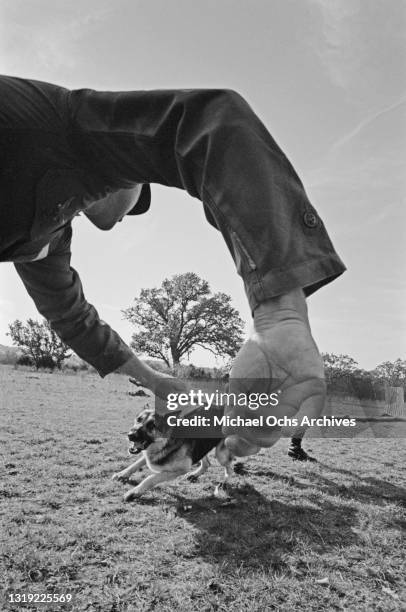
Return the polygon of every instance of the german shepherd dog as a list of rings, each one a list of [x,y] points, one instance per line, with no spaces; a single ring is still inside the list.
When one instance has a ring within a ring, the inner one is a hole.
[[[128,483],[129,477],[146,464],[152,473],[125,494],[124,501],[130,501],[135,499],[159,484],[165,483],[190,472],[188,479],[193,482],[208,469],[210,464],[207,454],[211,449],[216,448],[216,458],[225,470],[224,480],[215,489],[215,496],[220,496],[220,490],[226,489],[226,484],[232,472],[231,462],[235,458],[226,447],[222,438],[178,438],[171,436],[170,431],[165,437],[156,425],[154,412],[147,404],[137,416],[133,426],[127,434],[131,444],[128,452],[133,455],[142,453],[142,457],[127,468],[113,475],[111,479]],[[199,463],[193,472],[192,467]]]

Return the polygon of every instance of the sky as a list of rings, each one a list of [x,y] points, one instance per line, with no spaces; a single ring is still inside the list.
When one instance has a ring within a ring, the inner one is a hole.
[[[0,73],[54,82],[69,88],[87,87],[108,90],[215,87],[235,89],[247,99],[294,165],[348,270],[344,275],[308,298],[311,327],[320,351],[350,354],[363,368],[371,369],[385,360],[406,359],[406,177],[404,166],[406,141],[406,3],[402,0],[171,0],[29,0],[0,0]],[[128,307],[141,288],[159,286],[164,278],[191,270],[209,281],[212,290],[226,292],[250,329],[251,318],[243,287],[220,234],[205,222],[201,204],[182,191],[153,185],[150,213],[126,219],[109,233],[99,231],[84,219],[75,219],[72,264],[79,271],[88,301],[94,304],[102,317],[129,342],[133,328],[122,317],[121,309]],[[9,345],[8,324],[15,319],[40,318],[10,263],[0,265],[0,343]],[[215,365],[211,354],[199,349],[190,358],[197,365]]]

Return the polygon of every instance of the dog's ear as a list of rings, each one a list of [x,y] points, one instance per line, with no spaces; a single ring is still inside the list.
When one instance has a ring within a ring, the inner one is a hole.
[[[153,407],[152,408],[148,402],[144,405],[144,410],[153,414],[155,413],[155,411]]]
[[[149,402],[148,404],[147,402],[142,408],[135,413],[135,421],[142,413],[146,412],[153,413],[154,411],[150,406]]]

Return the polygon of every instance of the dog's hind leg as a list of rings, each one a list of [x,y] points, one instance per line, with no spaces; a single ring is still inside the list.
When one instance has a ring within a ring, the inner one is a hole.
[[[117,473],[113,474],[112,480],[117,480],[123,482],[127,482],[130,476],[135,472],[143,467],[146,462],[145,456],[143,456],[127,468]]]
[[[196,482],[198,478],[198,477],[205,473],[208,469],[210,465],[210,462],[207,456],[204,456],[200,462],[200,464],[197,469],[190,473],[187,477],[188,481],[192,482]]]
[[[227,486],[229,478],[232,476],[233,472],[231,464],[234,456],[229,449],[225,445],[223,440],[216,448],[216,457],[219,462],[224,468],[224,477],[222,481],[215,487],[214,496],[217,497],[221,497],[221,491],[225,492],[227,496]]]
[[[186,473],[183,469],[182,471],[153,473],[148,476],[138,485],[132,489],[129,490],[124,496],[124,501],[130,501],[140,496],[144,493],[150,490],[159,484],[164,484],[162,483],[168,482]]]

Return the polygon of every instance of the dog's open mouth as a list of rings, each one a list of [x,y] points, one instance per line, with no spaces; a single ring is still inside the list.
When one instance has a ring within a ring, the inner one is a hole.
[[[141,451],[145,450],[148,445],[148,441],[142,441],[144,442],[139,442],[135,443],[135,441],[128,449],[129,454],[135,455],[140,453]]]

